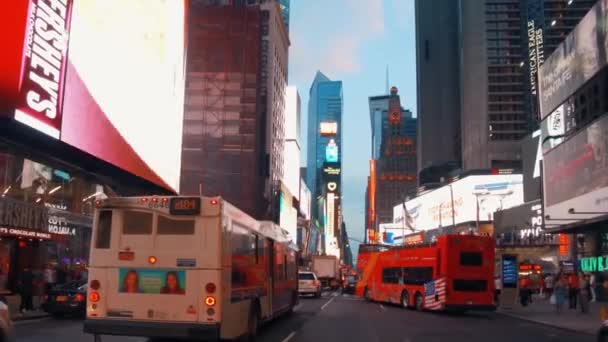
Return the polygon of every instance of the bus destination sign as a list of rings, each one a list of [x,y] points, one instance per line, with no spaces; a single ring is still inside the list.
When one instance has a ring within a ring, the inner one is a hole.
[[[201,205],[201,201],[199,197],[182,198],[179,197],[175,198],[170,198],[169,209],[171,215],[196,215],[200,214]]]

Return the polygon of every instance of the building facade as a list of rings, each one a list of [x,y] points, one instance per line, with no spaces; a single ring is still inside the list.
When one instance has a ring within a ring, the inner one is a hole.
[[[536,71],[546,55],[552,52],[593,4],[592,0],[571,1],[517,0],[493,0],[427,1],[417,1],[417,42],[419,116],[421,141],[420,158],[419,171],[425,167],[455,161],[450,159],[456,157],[464,170],[496,168],[510,168],[521,169],[521,153],[517,142],[538,126],[538,115],[535,107]],[[460,116],[455,124],[452,117],[446,121],[445,115]],[[459,146],[460,152],[453,153],[448,146]],[[450,156],[444,156],[442,150],[448,150]],[[450,37],[448,32],[454,32],[455,37]],[[442,142],[445,136],[451,142]],[[437,11],[439,20],[433,19]],[[455,145],[453,140],[460,140],[459,144]],[[460,133],[455,133],[458,125]],[[444,126],[449,132],[443,132]]]
[[[460,70],[458,66],[459,46],[458,24],[459,20],[458,11],[458,1],[442,0],[416,0],[415,5],[417,77],[418,131],[417,143],[418,159],[418,171],[434,165],[451,162],[460,165],[462,158],[460,130]]]
[[[186,69],[186,98],[182,147],[181,194],[218,196],[219,195],[257,219],[263,218],[268,201],[264,197],[264,176],[267,171],[264,140],[266,125],[261,107],[261,23],[261,11],[259,7],[240,8],[225,6],[191,6],[189,13],[189,21],[198,25],[188,25],[191,29],[188,36],[188,63]],[[241,22],[245,30],[232,30],[230,25],[234,21]]]
[[[289,42],[277,2],[271,1],[249,6],[239,6],[222,3],[198,3],[189,10],[189,41],[187,73],[186,104],[182,166],[181,192],[186,194],[220,195],[257,219],[270,219],[279,223],[283,172],[285,94],[287,74],[287,58]]]
[[[333,81],[318,70],[311,86],[308,106],[307,153],[307,159],[306,182],[311,191],[313,206],[312,219],[324,224],[323,244],[326,252],[330,255],[329,248],[334,254],[339,253],[338,248],[340,221],[339,223],[341,184],[341,160],[342,146],[341,141],[343,102],[342,81]]]
[[[299,128],[300,130],[300,116],[301,100],[296,86],[289,86],[286,90],[286,96],[285,101],[286,105],[285,112],[285,120],[284,124],[285,130],[285,137],[283,157],[283,175],[282,184],[283,190],[281,194],[282,200],[287,199],[289,206],[281,205],[280,214],[280,224],[282,228],[286,229],[294,242],[297,241],[297,223],[298,211],[297,207],[300,202],[300,185],[301,181],[300,172],[300,154],[301,156]]]
[[[369,217],[372,229],[377,230],[378,224],[393,222],[393,207],[399,203],[403,203],[408,194],[415,194],[417,187],[417,168],[416,133],[417,123],[411,112],[402,108],[397,87],[392,87],[389,95],[369,97],[370,119],[372,126],[372,161],[374,170],[370,174],[370,183],[374,185],[368,189],[368,195],[373,197],[366,203],[374,205],[371,209],[373,216]]]
[[[608,84],[608,32],[605,22],[608,11],[608,0],[599,0],[564,41],[545,61],[539,70],[541,132],[544,228],[551,232],[568,234],[570,244],[566,246],[566,257],[576,271],[594,273],[600,281],[608,279],[608,274],[603,265],[608,254],[608,183],[606,175],[608,168]],[[599,300],[608,300],[608,295],[599,285],[596,289]],[[567,82],[562,81],[566,71],[569,77]]]

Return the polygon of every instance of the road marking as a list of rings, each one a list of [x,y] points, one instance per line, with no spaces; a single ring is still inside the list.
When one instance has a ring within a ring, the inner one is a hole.
[[[296,311],[300,309],[302,305],[300,302],[298,305],[297,303],[297,305],[293,307],[293,311]]]
[[[384,311],[386,311],[386,308],[381,304],[379,304],[380,308]]]
[[[336,298],[332,298],[326,302],[321,308],[321,310],[323,310]]]
[[[332,295],[333,297],[337,297],[339,294],[337,292],[333,292]]]
[[[282,342],[287,342],[293,338],[295,336],[296,332],[294,331],[292,331],[286,338],[281,341]]]

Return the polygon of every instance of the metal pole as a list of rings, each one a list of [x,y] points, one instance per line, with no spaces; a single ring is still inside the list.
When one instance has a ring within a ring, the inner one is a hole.
[[[452,184],[449,184],[451,200],[452,222],[452,223],[454,229],[456,225],[455,222],[455,211],[454,202],[453,189]]]
[[[479,214],[480,214],[479,209],[479,194],[476,194],[476,227],[478,234],[479,232],[479,223],[480,219]]]

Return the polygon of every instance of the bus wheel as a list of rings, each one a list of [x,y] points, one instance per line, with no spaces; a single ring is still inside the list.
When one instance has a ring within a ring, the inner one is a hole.
[[[367,301],[371,301],[371,297],[370,299],[368,288],[366,287],[364,290],[364,299]]]
[[[402,306],[404,309],[408,309],[410,305],[409,301],[409,295],[407,291],[403,291],[401,297],[401,302]]]
[[[421,311],[423,308],[423,299],[421,294],[420,293],[416,293],[415,298],[415,306],[416,310],[417,310]]]

